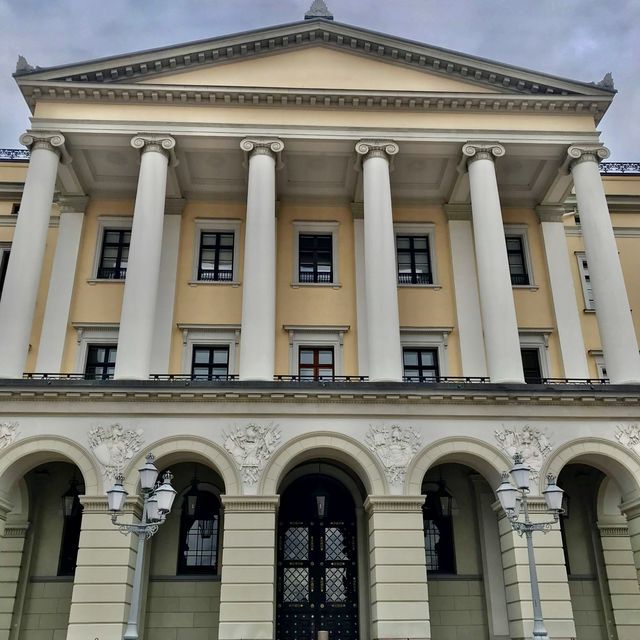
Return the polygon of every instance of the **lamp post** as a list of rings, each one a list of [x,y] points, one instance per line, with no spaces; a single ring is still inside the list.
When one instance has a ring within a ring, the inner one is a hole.
[[[547,506],[553,517],[553,521],[543,522],[531,522],[528,509],[528,498],[530,478],[530,468],[524,463],[521,455],[517,453],[514,457],[514,464],[510,471],[502,474],[502,483],[496,492],[501,505],[505,512],[513,530],[521,536],[525,536],[527,541],[529,568],[532,595],[534,622],[532,636],[533,640],[549,640],[549,636],[545,626],[542,614],[539,589],[532,537],[533,531],[541,531],[545,533],[551,531],[553,524],[557,523],[562,512],[563,490],[557,486],[555,476],[547,475],[548,483],[547,487],[543,493]]]
[[[123,486],[124,477],[120,475],[116,476],[114,486],[107,492],[108,506],[113,524],[125,535],[134,534],[138,536],[138,543],[131,602],[126,630],[123,636],[123,640],[139,640],[138,625],[144,561],[145,541],[157,532],[161,524],[165,522],[167,515],[171,509],[176,493],[171,484],[172,475],[170,471],[165,472],[162,483],[157,482],[158,470],[154,464],[154,457],[151,453],[146,456],[146,463],[139,471],[141,489],[143,501],[142,517],[139,523],[129,524],[118,523],[118,517],[128,495]]]

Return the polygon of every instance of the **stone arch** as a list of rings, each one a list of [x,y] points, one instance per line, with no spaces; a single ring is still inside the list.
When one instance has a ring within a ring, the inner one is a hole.
[[[144,463],[146,455],[151,452],[155,455],[157,461],[164,466],[181,462],[199,462],[213,468],[222,478],[225,488],[225,495],[242,495],[242,484],[237,467],[227,452],[218,445],[207,439],[195,436],[186,437],[178,436],[156,441],[148,446],[129,464],[125,473],[125,488],[130,493],[136,493],[138,480],[137,471]]]
[[[482,441],[471,438],[462,438],[458,437],[442,439],[431,444],[418,453],[408,467],[405,484],[405,493],[409,495],[420,495],[423,480],[427,470],[436,464],[444,462],[454,462],[466,465],[479,472],[494,489],[498,487],[502,471],[509,469],[512,463],[500,450]]]
[[[264,495],[275,495],[278,491],[280,483],[288,472],[296,465],[315,458],[325,458],[344,463],[355,472],[362,482],[367,492],[371,495],[384,495],[388,493],[388,486],[383,470],[371,452],[356,440],[345,435],[332,432],[317,432],[299,436],[288,441],[276,451],[264,470],[260,483],[258,493]]]
[[[48,462],[61,461],[73,464],[79,469],[83,477],[86,495],[98,495],[102,488],[102,479],[96,462],[85,448],[73,441],[66,438],[55,436],[33,436],[14,443],[5,449],[0,460],[0,491],[8,492],[20,478],[37,466]]]

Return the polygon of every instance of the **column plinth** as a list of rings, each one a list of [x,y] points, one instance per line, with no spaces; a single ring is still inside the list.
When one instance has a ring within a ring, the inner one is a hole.
[[[403,373],[397,290],[397,270],[390,181],[390,162],[400,149],[395,142],[384,140],[362,140],[356,144],[356,151],[362,158],[364,197],[364,274],[368,356],[368,374],[371,381],[402,381]]]
[[[601,177],[599,172],[598,163],[609,156],[607,148],[595,145],[572,145],[567,152],[572,161],[570,167],[574,183],[591,283],[593,289],[597,319],[608,376],[612,383],[640,383],[640,355],[621,266]]]
[[[43,263],[58,166],[65,141],[61,132],[35,132],[25,133],[19,141],[30,148],[31,155],[5,279],[0,308],[0,378],[21,378],[24,371],[29,346],[36,301]]]
[[[244,139],[241,143],[241,148],[248,156],[248,186],[244,254],[242,311],[239,374],[240,380],[273,380],[275,368],[275,308],[276,286],[276,221],[275,214],[276,192],[275,176],[277,156],[284,148],[284,143],[276,139]]]
[[[462,152],[467,158],[471,196],[471,204],[481,313],[483,325],[487,366],[491,382],[504,383],[524,383],[524,377],[521,358],[517,321],[511,283],[494,159],[505,154],[504,146],[494,142],[470,142],[463,145]]]
[[[121,315],[115,373],[115,379],[143,380],[148,378],[150,372],[161,259],[167,172],[170,157],[175,146],[175,141],[171,136],[137,135],[130,141],[133,147],[141,150],[140,170],[133,219],[131,239]]]

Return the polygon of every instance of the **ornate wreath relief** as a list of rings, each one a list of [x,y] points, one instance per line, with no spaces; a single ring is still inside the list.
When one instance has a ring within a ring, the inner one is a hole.
[[[2,422],[0,425],[0,449],[7,447],[14,442],[18,433],[18,422]]]
[[[632,423],[628,424],[618,424],[615,436],[618,442],[638,455],[640,455],[640,426],[636,423]]]
[[[280,441],[281,433],[277,426],[265,426],[250,424],[245,427],[237,427],[229,433],[225,433],[224,447],[233,457],[240,470],[242,479],[247,484],[256,484],[260,473]]]
[[[552,443],[549,436],[543,431],[527,424],[520,428],[512,427],[494,431],[499,447],[512,459],[516,453],[521,453],[525,462],[531,467],[531,478],[536,481],[539,477],[540,471],[547,456],[552,451]]]
[[[103,469],[103,474],[106,479],[113,480],[117,474],[122,472],[126,464],[142,447],[144,440],[142,429],[134,430],[126,429],[118,423],[104,427],[96,427],[90,430],[88,435],[90,448]]]
[[[410,427],[402,427],[398,425],[382,426],[371,425],[366,437],[368,448],[375,453],[384,465],[387,477],[391,484],[398,484],[404,482],[407,466],[420,447],[422,436]]]

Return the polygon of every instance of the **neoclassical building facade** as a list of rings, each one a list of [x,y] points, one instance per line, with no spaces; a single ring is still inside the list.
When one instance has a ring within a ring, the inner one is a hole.
[[[498,640],[531,638],[533,614],[526,545],[510,525],[494,493],[517,452],[532,469],[531,517],[546,519],[542,492],[551,473],[566,493],[561,521],[533,538],[544,619],[553,640],[635,640],[640,633],[640,319],[640,176],[637,163],[609,163],[597,127],[615,95],[612,82],[579,83],[337,23],[319,1],[302,22],[60,67],[32,68],[21,58],[15,77],[33,116],[21,150],[3,150],[0,159],[0,640],[120,640],[129,616],[138,548],[136,535],[122,535],[111,522],[105,493],[121,473],[128,493],[122,520],[139,521],[138,470],[151,452],[159,469],[173,472],[174,507],[139,561],[142,583],[138,636],[147,640],[315,640],[323,630],[332,639]]]

